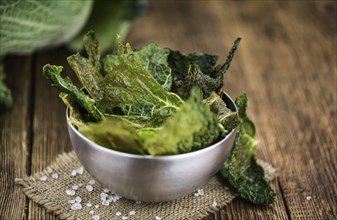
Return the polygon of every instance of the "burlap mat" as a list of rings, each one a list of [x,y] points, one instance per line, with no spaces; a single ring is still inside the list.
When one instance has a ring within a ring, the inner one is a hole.
[[[16,179],[17,183],[23,186],[23,190],[26,195],[35,202],[43,206],[48,210],[55,213],[62,219],[131,219],[140,219],[144,220],[151,219],[201,219],[206,216],[224,206],[233,200],[235,196],[223,183],[219,177],[215,176],[200,190],[185,197],[173,201],[160,203],[150,203],[138,202],[120,198],[114,194],[102,188],[98,183],[93,181],[91,177],[81,166],[75,152],[61,154],[57,157],[56,161],[44,170],[29,177],[22,179]],[[275,177],[276,173],[274,168],[267,163],[259,161],[266,171],[266,178],[270,180]]]

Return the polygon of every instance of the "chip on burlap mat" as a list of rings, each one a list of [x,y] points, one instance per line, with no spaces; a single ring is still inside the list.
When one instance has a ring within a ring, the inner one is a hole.
[[[201,189],[194,193],[183,198],[168,202],[156,203],[147,203],[128,200],[110,192],[105,189],[92,179],[90,175],[83,169],[75,153],[75,152],[61,154],[57,157],[56,161],[44,170],[29,177],[22,179],[16,179],[16,182],[24,187],[23,192],[35,202],[44,206],[50,211],[55,213],[62,219],[92,219],[96,220],[101,219],[139,219],[143,220],[158,219],[201,219],[206,216],[224,206],[233,200],[235,196],[221,181],[218,177],[214,177]],[[270,180],[275,177],[275,170],[271,165],[260,161],[260,163],[266,171],[266,178]]]

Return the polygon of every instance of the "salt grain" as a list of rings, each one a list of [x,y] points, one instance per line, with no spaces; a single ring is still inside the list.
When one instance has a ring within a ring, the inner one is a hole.
[[[117,213],[116,211],[116,216],[118,216],[122,215],[122,213],[118,211]]]
[[[80,203],[82,200],[78,195],[75,199],[76,202]]]
[[[90,210],[92,211],[89,211],[89,214],[94,214],[94,210]]]
[[[53,179],[58,179],[58,177],[59,177],[57,173],[53,173],[52,176]]]
[[[129,212],[130,217],[131,216],[136,214],[137,213],[133,210]]]
[[[212,205],[212,207],[216,208],[217,206],[217,202],[215,200]]]
[[[204,194],[204,190],[202,189],[198,189],[198,191],[197,191],[200,196],[203,196]]]
[[[122,219],[123,220],[127,220],[129,218],[127,216],[123,216]]]
[[[99,220],[100,219],[99,215],[93,215],[92,218],[94,220]]]
[[[196,193],[194,193],[194,196],[198,197],[199,196],[203,196],[204,194],[204,190],[202,189],[198,189]]]
[[[47,167],[47,171],[50,173],[53,171],[50,167]]]
[[[70,189],[68,189],[64,192],[66,192],[66,194],[71,196],[75,195],[75,191]]]
[[[96,210],[98,207],[99,209],[99,205],[95,205]]]
[[[137,205],[138,204],[141,204],[143,202],[139,201],[135,201]]]
[[[80,187],[79,186],[75,184],[75,185],[72,186],[73,191],[74,190],[76,190]]]
[[[41,182],[42,181],[46,181],[47,180],[47,176],[44,175],[40,177]]]
[[[76,172],[81,175],[82,173],[83,175],[84,169],[82,166],[78,168],[77,167]]]
[[[69,204],[73,204],[77,201],[73,200],[69,200],[69,202],[68,200]]]
[[[107,188],[103,189],[104,194],[105,193],[108,193],[109,191],[109,189],[105,189]]]
[[[69,175],[73,176],[76,176],[77,173],[76,170],[72,170],[71,174]]]
[[[74,210],[78,210],[82,209],[82,205],[79,203],[74,203],[73,205],[72,203],[71,209]]]
[[[158,216],[156,216],[155,219],[157,220],[161,220],[162,218]]]
[[[308,201],[312,199],[312,197],[311,196],[307,196],[306,199]]]
[[[91,207],[93,205],[89,202],[85,205],[87,205],[87,207]]]
[[[102,201],[102,205],[107,206],[110,204],[108,201]]]
[[[100,196],[101,200],[105,201],[108,196],[106,193],[101,193]]]
[[[91,179],[89,182],[89,184],[93,185],[94,183],[95,185],[95,180]]]
[[[93,187],[91,185],[87,185],[86,188],[88,192],[89,192],[93,191]]]

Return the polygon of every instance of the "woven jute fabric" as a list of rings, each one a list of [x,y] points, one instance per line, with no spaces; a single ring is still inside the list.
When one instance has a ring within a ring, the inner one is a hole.
[[[60,154],[54,162],[43,171],[22,179],[16,179],[17,183],[23,186],[23,190],[26,195],[35,202],[43,206],[49,211],[56,213],[60,219],[123,219],[174,219],[201,219],[229,203],[235,198],[235,194],[230,191],[224,184],[218,176],[213,177],[202,189],[199,193],[193,193],[187,196],[170,202],[154,203],[137,202],[122,198],[117,201],[102,205],[101,193],[106,192],[106,194],[113,196],[112,192],[108,192],[101,187],[98,182],[93,183],[92,177],[85,171],[81,174],[75,176],[70,174],[82,166],[74,152]],[[267,163],[259,161],[265,170],[266,178],[270,180],[275,177],[275,169]],[[79,197],[82,208],[76,210],[70,209],[76,197]],[[75,195],[67,195],[66,190],[72,190],[73,186],[75,189]],[[93,190],[91,191],[85,187],[92,184]]]

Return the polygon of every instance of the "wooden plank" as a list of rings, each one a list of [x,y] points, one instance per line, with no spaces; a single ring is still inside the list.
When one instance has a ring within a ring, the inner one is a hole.
[[[288,213],[291,219],[336,219],[336,129],[336,71],[335,67],[336,52],[330,49],[336,47],[336,21],[330,17],[336,17],[336,2],[330,2],[302,2],[278,4],[274,2],[264,3],[247,2],[239,7],[232,7],[239,16],[234,21],[239,31],[243,33],[244,40],[241,53],[243,64],[244,80],[248,80],[247,91],[250,96],[250,111],[251,115],[258,126],[258,137],[261,141],[258,155],[263,158],[269,158],[279,169],[279,182]]]
[[[11,91],[14,98],[14,102],[12,108],[8,110],[0,109],[0,169],[1,173],[0,178],[0,219],[24,219],[26,216],[26,209],[28,201],[20,186],[16,185],[14,181],[17,178],[24,177],[29,174],[30,170],[29,157],[30,146],[31,142],[30,138],[31,134],[31,104],[32,100],[31,96],[31,88],[32,84],[31,75],[31,57],[26,57],[10,56],[5,59],[5,70],[7,77],[6,81]]]
[[[291,123],[291,130],[298,131],[297,138],[294,134],[290,137],[289,130],[283,131],[281,135],[289,135],[287,141],[294,146],[301,146],[293,149],[288,158],[292,162],[288,165],[292,165],[281,183],[284,187],[285,195],[292,219],[337,219],[336,197],[337,193],[337,162],[336,158],[337,152],[336,118],[337,108],[337,92],[336,51],[337,23],[335,19],[330,18],[337,18],[337,2],[327,1],[325,2],[311,2],[311,4],[283,4],[284,10],[289,12],[286,17],[282,13],[278,13],[281,23],[290,34],[286,41],[295,58],[292,62],[297,66],[297,72],[290,77],[297,83],[295,85],[290,83],[290,88],[298,87],[292,94],[293,98],[287,100],[287,105],[283,107],[296,113],[290,116]],[[283,90],[283,95],[289,94],[289,87]],[[297,12],[303,10],[302,14]]]
[[[51,87],[50,82],[42,76],[42,68],[46,63],[64,66],[64,72],[69,72],[69,68],[66,62],[66,58],[69,52],[64,49],[57,49],[38,53],[36,56],[34,70],[36,84],[35,89],[35,94],[34,98],[35,102],[34,107],[34,124],[33,126],[34,138],[32,150],[32,160],[31,167],[32,173],[40,171],[48,166],[52,162],[58,154],[72,150],[71,144],[68,135],[65,116],[65,106],[58,96],[59,92],[55,88]],[[58,219],[55,215],[48,213],[45,208],[31,201],[29,203],[29,219]]]
[[[153,41],[162,46],[178,49],[187,52],[193,52],[197,51],[220,55],[219,61],[223,62],[233,42],[238,35],[244,37],[244,41],[240,47],[228,73],[225,78],[225,83],[226,91],[234,97],[246,92],[251,96],[254,96],[254,85],[250,85],[250,72],[245,69],[246,64],[243,59],[242,53],[254,52],[245,41],[247,37],[250,37],[253,42],[256,36],[248,36],[243,35],[247,24],[243,22],[241,15],[238,11],[241,3],[236,3],[216,1],[158,1],[150,7],[149,15],[137,21],[127,40],[136,47],[142,47],[150,41]],[[272,186],[276,191],[277,195],[275,203],[270,207],[260,206],[256,206],[242,200],[236,200],[219,212],[204,219],[288,219],[280,187],[278,181],[273,181]],[[262,158],[273,163],[273,157],[275,153],[266,149],[270,143],[265,144],[262,143],[258,155]],[[256,115],[257,110],[252,103],[250,110],[251,115]],[[264,126],[259,120],[256,120],[260,115],[254,118],[259,129]],[[254,1],[251,5],[258,7],[259,2]],[[267,152],[265,155],[261,155],[261,150]],[[268,63],[263,63],[260,65],[268,65]],[[258,138],[263,139],[259,133]],[[259,13],[259,11],[254,11],[254,13]],[[274,10],[279,9],[275,6]],[[278,154],[279,158],[283,155]],[[170,13],[162,13],[164,11]]]

